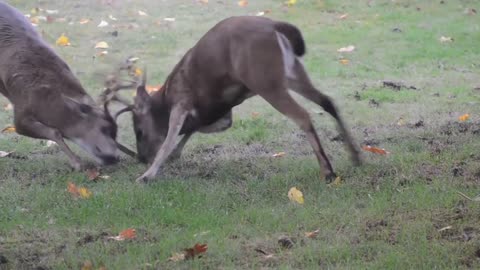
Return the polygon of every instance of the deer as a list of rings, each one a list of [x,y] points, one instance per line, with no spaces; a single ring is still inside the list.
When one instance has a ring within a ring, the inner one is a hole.
[[[161,166],[169,157],[178,158],[189,138],[196,132],[211,133],[224,131],[232,125],[232,108],[240,104],[247,99],[258,95],[282,114],[293,121],[305,134],[312,147],[321,169],[322,175],[328,184],[338,177],[323,149],[309,113],[289,94],[289,89],[320,106],[335,119],[355,165],[359,165],[361,161],[358,149],[331,98],[318,90],[312,83],[301,60],[306,52],[306,45],[300,30],[292,24],[263,17],[249,16],[239,16],[225,19],[215,25],[185,54],[167,77],[162,87],[151,96],[146,91],[146,72],[136,91],[136,95],[133,103],[118,112],[117,116],[125,112],[132,112],[138,157],[141,162],[150,164],[149,168],[135,182],[143,183],[155,178]]]
[[[37,139],[53,140],[66,155],[72,168],[77,171],[85,167],[78,156],[74,153],[66,143],[65,138],[79,146],[93,157],[95,161],[103,165],[110,165],[115,163],[119,160],[118,149],[123,151],[127,148],[116,141],[117,125],[110,113],[108,107],[108,101],[101,109],[87,93],[69,67],[42,38],[22,13],[5,3],[0,2],[0,93],[13,104],[14,124],[18,134]],[[111,92],[124,86],[112,86]]]

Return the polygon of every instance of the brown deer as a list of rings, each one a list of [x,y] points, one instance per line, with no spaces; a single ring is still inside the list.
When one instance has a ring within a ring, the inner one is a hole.
[[[81,169],[82,165],[78,156],[74,154],[64,141],[65,138],[74,142],[94,157],[97,162],[107,165],[118,161],[117,149],[119,144],[115,140],[118,127],[109,112],[106,103],[103,109],[96,106],[94,101],[86,92],[68,66],[40,36],[23,14],[7,4],[0,2],[0,92],[14,105],[14,121],[17,133],[34,138],[51,140],[57,143],[62,151],[66,154],[72,167],[77,170]]]
[[[294,26],[288,23],[276,21],[267,18],[246,16],[228,18],[220,22],[205,34],[194,47],[190,49],[175,67],[160,90],[151,96],[145,90],[145,77],[143,82],[137,89],[134,105],[126,108],[119,113],[132,110],[139,161],[151,163],[150,167],[136,182],[141,182],[154,178],[160,167],[172,153],[178,157],[189,137],[195,132],[213,132],[222,131],[230,127],[232,123],[231,109],[252,96],[259,95],[280,112],[295,122],[301,130],[305,132],[328,183],[337,177],[321,145],[308,112],[294,100],[287,90],[290,89],[317,104],[335,118],[355,164],[360,164],[359,153],[350,135],[330,98],[315,88],[312,84],[299,58],[305,54],[306,48],[301,32]]]

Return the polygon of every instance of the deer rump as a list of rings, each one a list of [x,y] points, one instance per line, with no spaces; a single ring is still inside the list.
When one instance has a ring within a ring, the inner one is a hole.
[[[205,34],[194,47],[189,50],[169,75],[162,89],[150,96],[146,93],[144,85],[138,87],[133,112],[134,129],[137,135],[137,148],[139,157],[146,156],[144,160],[152,163],[150,167],[137,181],[143,181],[153,178],[161,165],[172,152],[179,154],[189,137],[195,132],[212,132],[225,130],[232,124],[231,109],[252,96],[259,95],[280,112],[295,122],[301,130],[305,132],[321,166],[323,173],[328,181],[336,177],[332,167],[321,146],[309,115],[290,95],[288,90],[292,90],[321,106],[336,119],[355,163],[359,163],[359,153],[332,101],[313,86],[299,58],[304,55],[306,50],[304,40],[298,28],[289,23],[275,21],[260,17],[243,16],[229,18],[220,22]],[[182,140],[177,144],[177,137],[183,135]]]

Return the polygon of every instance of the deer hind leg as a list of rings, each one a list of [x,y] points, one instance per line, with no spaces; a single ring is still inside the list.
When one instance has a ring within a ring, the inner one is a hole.
[[[323,149],[310,117],[306,110],[302,107],[291,97],[286,88],[282,88],[278,89],[269,89],[269,91],[263,91],[258,93],[261,96],[277,110],[292,120],[306,133],[308,141],[309,141],[314,151],[322,170],[323,175],[325,176],[325,180],[329,183],[336,178],[336,174],[334,172],[330,162]]]
[[[306,72],[301,62],[297,58],[293,67],[294,77],[288,76],[288,84],[291,89],[304,97],[320,106],[333,117],[336,119],[339,129],[344,138],[351,155],[352,160],[356,166],[357,165],[361,164],[359,152],[350,134],[330,97],[322,93],[317,89],[313,85]]]
[[[16,117],[15,122],[16,129],[19,134],[34,138],[41,139],[45,139],[53,141],[57,143],[62,151],[66,154],[72,167],[77,171],[81,170],[82,166],[80,159],[77,155],[74,154],[65,142],[61,133],[56,129],[47,126],[31,117]]]

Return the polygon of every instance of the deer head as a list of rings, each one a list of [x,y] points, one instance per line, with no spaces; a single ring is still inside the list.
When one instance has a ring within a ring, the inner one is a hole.
[[[108,165],[116,163],[118,161],[116,137],[117,133],[117,126],[106,106],[105,105],[103,110],[95,106],[88,105],[87,103],[83,103],[69,97],[62,96],[67,110],[73,112],[69,114],[76,117],[76,121],[72,121],[72,125],[65,129],[64,135],[94,157],[100,163],[104,165]]]

